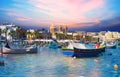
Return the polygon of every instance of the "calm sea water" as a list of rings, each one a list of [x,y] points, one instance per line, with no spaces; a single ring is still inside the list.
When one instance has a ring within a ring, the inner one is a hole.
[[[38,54],[30,54],[10,55],[4,55],[5,66],[0,66],[0,77],[4,76],[7,77],[120,77],[120,70],[116,71],[114,71],[113,65],[117,63],[120,68],[120,48],[112,49],[107,49],[103,56],[91,58],[85,58],[73,59],[72,57],[68,57],[63,54],[61,49],[49,49],[49,47],[42,47],[44,48],[40,48]]]

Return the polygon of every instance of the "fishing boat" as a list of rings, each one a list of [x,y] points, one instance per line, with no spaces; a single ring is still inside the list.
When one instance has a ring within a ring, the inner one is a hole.
[[[69,41],[68,46],[62,46],[62,50],[67,51],[65,50],[72,51],[74,50],[72,43],[70,43]]]
[[[116,42],[106,42],[104,41],[99,45],[104,46],[107,48],[109,48],[112,49],[110,48],[115,49],[116,47]]]
[[[102,52],[105,52],[105,47],[99,48],[87,48],[83,45],[81,43],[81,47],[79,46],[74,46],[74,51],[73,58],[74,56],[77,57],[95,57],[99,56]],[[82,48],[83,47],[85,48]]]
[[[71,56],[71,58],[74,54],[74,46],[78,46],[84,48],[82,44],[82,47],[80,43],[68,42],[68,46],[64,47],[62,47],[62,51],[63,49],[62,53],[66,56]]]
[[[54,42],[50,42],[49,47],[50,48],[56,49],[57,48],[61,48],[61,45],[58,45],[58,44]]]
[[[37,46],[33,45],[29,46],[20,44],[21,45],[17,44],[10,42],[11,43],[7,43],[6,46],[2,47],[2,50],[3,54],[28,54],[37,53]]]
[[[116,47],[116,43],[112,43],[114,42],[110,43],[106,43],[106,48],[110,48],[115,49]]]
[[[110,48],[115,49],[116,47],[116,45],[107,44],[106,47],[106,48]]]

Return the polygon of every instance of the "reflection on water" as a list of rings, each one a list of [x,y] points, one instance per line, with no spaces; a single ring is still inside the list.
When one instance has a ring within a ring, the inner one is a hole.
[[[119,48],[115,49],[107,49],[107,51],[104,55],[100,57],[88,58],[83,58],[75,59],[71,57],[67,57],[62,54],[62,50],[60,49],[50,49],[47,47],[43,48],[40,48],[38,54],[31,54],[13,55],[4,55],[4,57],[6,65],[3,67],[0,66],[0,76],[5,76],[14,77],[12,76],[19,77],[120,77],[120,72],[118,71],[114,71],[113,65],[115,64],[119,64],[117,65],[120,66],[120,62],[119,58],[120,58],[119,52],[120,54]],[[111,53],[113,55],[108,55]]]

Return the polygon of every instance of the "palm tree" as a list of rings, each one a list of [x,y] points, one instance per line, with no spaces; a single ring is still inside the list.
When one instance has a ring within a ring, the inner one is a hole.
[[[41,33],[38,32],[40,31],[35,31],[35,36],[37,39],[41,37]]]
[[[9,34],[10,35],[12,36],[12,40],[13,38],[16,34],[16,31],[12,30],[11,30]]]
[[[0,32],[5,34],[5,38],[7,42],[7,33],[8,29],[7,28],[1,31],[3,32]]]
[[[2,32],[2,29],[0,29],[0,36]]]
[[[61,33],[56,33],[57,37],[57,39],[61,40],[62,39],[66,39],[67,37],[65,34]]]
[[[32,39],[35,39],[35,32],[31,32]]]
[[[25,35],[26,37],[26,30],[19,27],[18,27],[16,31],[17,33],[17,39],[20,39],[24,37]]]
[[[73,40],[73,36],[71,35],[66,35],[66,39],[68,39]]]
[[[0,29],[0,36],[1,38],[2,30],[2,29]]]

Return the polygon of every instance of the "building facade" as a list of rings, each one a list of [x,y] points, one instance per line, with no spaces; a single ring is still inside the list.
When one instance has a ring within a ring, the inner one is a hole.
[[[105,33],[105,37],[106,41],[114,41],[119,39],[120,37],[119,38],[119,33],[117,32],[113,32],[109,31]]]
[[[2,40],[3,38],[3,40],[7,39],[8,40],[12,40],[17,38],[17,28],[19,28],[15,25],[13,24],[9,24],[8,23],[0,25],[0,32],[1,30],[0,35],[0,39]]]

